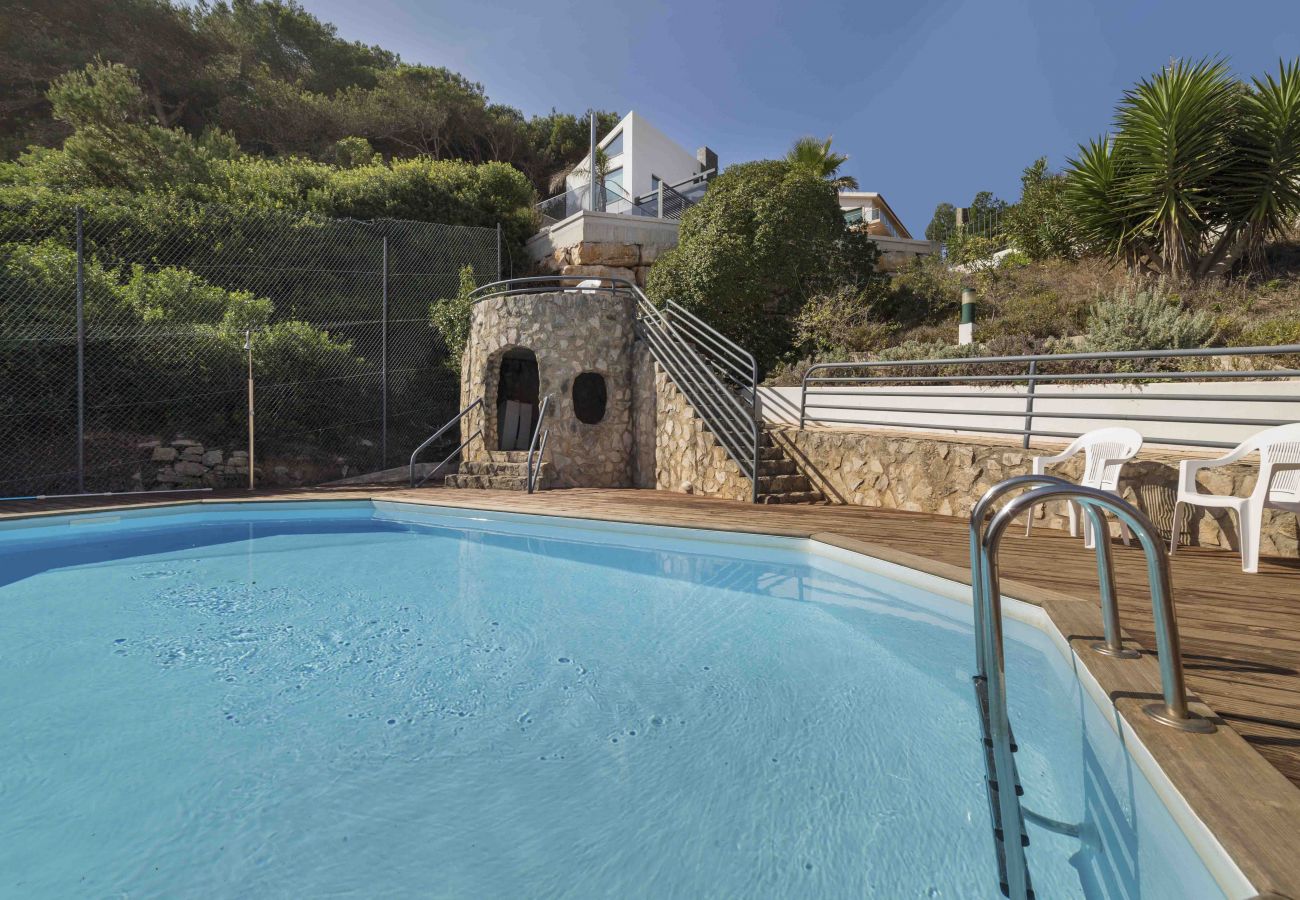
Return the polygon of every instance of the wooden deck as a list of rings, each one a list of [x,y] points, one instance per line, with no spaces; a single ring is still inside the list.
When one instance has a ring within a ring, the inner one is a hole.
[[[1294,784],[1300,786],[1300,560],[1264,559],[1256,576],[1243,574],[1236,554],[1189,547],[1173,556],[1173,578],[1188,686],[1226,723]],[[381,486],[169,496],[167,500],[330,499],[381,497],[452,506],[795,536],[858,542],[922,558],[930,571],[965,581],[967,573],[967,537],[965,520],[882,509],[838,506],[765,506],[652,491],[624,490],[554,490],[532,495],[495,491],[416,490]],[[1003,544],[1004,591],[1017,597],[1016,585],[1045,605],[1055,597],[1096,601],[1095,559],[1079,540],[1045,529],[1036,529],[1030,539],[1014,527]],[[1139,550],[1116,544],[1114,554],[1124,630],[1146,648],[1155,647],[1144,560]],[[0,504],[0,517],[109,506],[156,504],[164,498],[138,495],[130,498],[99,498]],[[1262,829],[1240,838],[1247,847],[1281,840],[1281,851],[1300,839],[1298,834],[1266,836]],[[1288,797],[1289,816],[1297,805]],[[1182,753],[1175,743],[1168,753]],[[1298,876],[1286,886],[1300,885]]]

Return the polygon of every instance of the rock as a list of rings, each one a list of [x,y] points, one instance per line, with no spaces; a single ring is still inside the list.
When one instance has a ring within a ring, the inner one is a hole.
[[[174,461],[178,455],[176,448],[159,446],[155,447],[151,455],[151,460],[154,462],[169,463]]]
[[[223,451],[219,450],[209,450],[202,455],[202,463],[207,466],[213,466],[220,465],[223,460]]]
[[[585,266],[634,267],[640,263],[640,249],[638,245],[625,243],[583,242],[576,249],[576,259],[571,253],[570,257],[574,263]]]
[[[174,468],[175,474],[186,477],[197,478],[202,476],[207,473],[207,468],[200,462],[183,460],[175,464]]]
[[[202,446],[199,442],[188,439],[178,437],[170,442],[172,447],[181,448],[185,448],[195,446]]]

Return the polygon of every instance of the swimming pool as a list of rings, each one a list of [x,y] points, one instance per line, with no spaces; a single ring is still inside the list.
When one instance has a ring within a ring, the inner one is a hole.
[[[998,896],[974,692],[970,611],[944,583],[807,541],[362,502],[211,505],[17,522],[0,527],[0,795],[0,893],[22,896],[704,896]],[[1007,674],[1031,839],[1027,858],[1038,897],[1218,897],[1236,884],[1230,863],[1198,855],[1053,637],[1028,622],[1007,622]]]

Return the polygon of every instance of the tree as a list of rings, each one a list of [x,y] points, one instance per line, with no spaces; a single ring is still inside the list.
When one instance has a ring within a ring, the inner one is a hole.
[[[1021,197],[1017,203],[1006,210],[1004,230],[1013,245],[1034,261],[1052,258],[1072,258],[1077,255],[1077,241],[1074,235],[1073,220],[1065,200],[1066,176],[1048,171],[1046,157],[1041,157],[1023,171]]]
[[[1091,141],[1071,160],[1065,197],[1086,247],[1126,261],[1131,268],[1181,279],[1226,272],[1235,264],[1258,253],[1265,239],[1282,234],[1300,215],[1300,60],[1279,63],[1278,72],[1245,84],[1231,77],[1225,61],[1176,61],[1129,90],[1116,108],[1115,134]]]
[[[660,256],[649,272],[647,291],[656,302],[672,299],[697,312],[734,340],[750,348],[765,369],[792,347],[792,318],[812,294],[840,285],[866,286],[877,258],[874,242],[847,228],[833,187],[819,175],[783,161],[762,161],[731,166],[713,182],[701,202],[687,211],[682,218],[677,247]]]
[[[956,229],[956,209],[952,203],[943,202],[937,205],[930,222],[925,229],[925,236],[928,241],[946,242]]]
[[[858,190],[858,182],[851,176],[837,174],[839,169],[850,157],[831,151],[832,137],[821,141],[809,135],[796,140],[786,154],[785,161],[793,167],[804,169],[817,177],[827,179],[837,191]]]
[[[209,148],[222,146],[216,140],[202,145],[181,129],[164,127],[148,110],[149,105],[134,72],[121,65],[96,61],[79,70],[56,77],[48,94],[54,117],[72,129],[60,155],[48,154],[31,157],[34,169],[47,168],[42,180],[82,186],[122,187],[136,191],[203,182],[208,179]]]

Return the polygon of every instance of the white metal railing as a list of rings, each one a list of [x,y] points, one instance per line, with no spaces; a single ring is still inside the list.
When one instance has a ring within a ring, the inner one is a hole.
[[[1276,394],[1258,391],[1258,381],[1294,381],[1300,374],[1287,358],[1300,354],[1300,344],[1269,347],[1207,348],[1175,350],[821,363],[811,366],[802,378],[798,410],[800,427],[815,423],[938,430],[1021,436],[1026,448],[1034,437],[1071,439],[1097,425],[1115,421],[1151,423],[1144,436],[1149,443],[1230,448],[1239,440],[1203,438],[1204,426],[1233,426],[1261,429],[1300,420],[1300,405],[1289,419],[1249,413],[1257,404],[1300,403],[1300,390]],[[1266,369],[1184,368],[1200,359],[1273,356],[1281,367]],[[1232,385],[1221,391],[1159,389],[1158,383],[1210,382]],[[1162,411],[1149,413],[1114,409],[1115,401],[1159,401]],[[1232,403],[1237,414],[1205,415],[1206,403]],[[1081,366],[1093,366],[1099,371],[1079,372]],[[1115,387],[1130,389],[1132,393],[1116,393]]]

